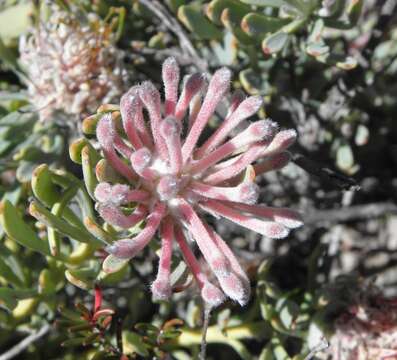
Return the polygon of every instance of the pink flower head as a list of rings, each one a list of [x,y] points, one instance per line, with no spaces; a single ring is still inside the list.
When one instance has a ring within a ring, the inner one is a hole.
[[[184,80],[179,92],[180,71],[175,59],[169,58],[164,62],[162,70],[165,98],[163,104],[159,92],[151,81],[132,88],[121,98],[120,111],[125,134],[121,135],[116,129],[111,114],[104,114],[97,126],[97,137],[105,157],[115,171],[125,178],[127,185],[100,182],[95,191],[99,213],[107,223],[127,230],[145,219],[145,226],[135,237],[119,240],[105,249],[114,257],[128,259],[138,255],[158,232],[162,242],[157,276],[151,287],[154,297],[158,299],[167,299],[172,293],[170,280],[172,249],[177,244],[200,289],[202,297],[209,306],[216,306],[222,303],[226,296],[243,305],[248,301],[250,293],[249,279],[226,242],[207,224],[201,213],[207,213],[227,219],[270,238],[285,238],[292,228],[299,227],[302,223],[299,214],[289,209],[278,209],[255,204],[258,197],[258,187],[254,182],[255,175],[283,167],[290,160],[286,149],[296,140],[295,130],[279,130],[276,123],[266,119],[251,123],[247,128],[236,135],[231,135],[243,121],[257,112],[263,103],[259,96],[243,98],[240,92],[233,96],[228,114],[220,126],[200,145],[204,129],[220,103],[228,93],[232,73],[225,67],[215,72],[207,85],[204,75],[198,74],[189,75]],[[189,243],[195,243],[217,279],[217,284],[211,283],[202,269]],[[135,209],[129,216],[123,213],[120,206],[135,203]]]

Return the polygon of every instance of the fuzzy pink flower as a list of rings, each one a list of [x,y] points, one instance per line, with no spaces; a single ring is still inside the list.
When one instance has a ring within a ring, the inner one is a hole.
[[[170,280],[172,248],[177,244],[201,291],[202,298],[212,308],[222,303],[226,296],[242,305],[248,301],[250,293],[249,280],[227,243],[213,230],[199,214],[206,213],[227,219],[270,238],[285,238],[291,229],[301,226],[302,222],[298,213],[288,209],[278,209],[255,204],[258,197],[258,187],[254,182],[255,175],[283,167],[290,160],[286,149],[296,140],[295,130],[279,130],[276,123],[269,120],[260,120],[252,123],[238,135],[230,136],[236,127],[259,110],[263,102],[258,95],[244,99],[239,92],[232,99],[229,112],[220,127],[200,145],[204,129],[220,103],[228,93],[232,73],[225,67],[215,72],[207,86],[204,75],[196,74],[186,76],[179,94],[180,71],[175,59],[169,58],[164,62],[162,71],[165,99],[162,104],[160,93],[150,81],[132,88],[121,98],[120,109],[125,135],[120,135],[110,114],[103,115],[97,126],[97,137],[105,157],[114,169],[125,178],[128,185],[100,183],[95,190],[99,213],[106,222],[127,230],[145,219],[145,227],[134,237],[119,240],[105,249],[114,257],[128,259],[138,255],[158,232],[161,239],[161,250],[157,277],[151,286],[154,297],[158,299],[168,299],[172,292]],[[205,274],[191,248],[195,242],[219,283],[212,284]],[[125,215],[121,210],[121,206],[132,202],[138,204],[130,215]]]

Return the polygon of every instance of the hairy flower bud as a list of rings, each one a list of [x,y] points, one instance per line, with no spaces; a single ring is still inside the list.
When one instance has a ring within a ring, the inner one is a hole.
[[[122,65],[122,52],[115,47],[110,26],[99,19],[97,15],[92,13],[84,17],[85,21],[72,13],[61,10],[57,5],[53,4],[51,8],[51,15],[48,22],[42,22],[21,38],[19,46],[21,65],[25,68],[28,79],[27,86],[32,103],[38,111],[42,121],[49,120],[55,111],[62,111],[77,120],[93,112],[102,103],[111,102],[118,98],[127,87],[128,75]],[[79,9],[72,9],[76,14]]]

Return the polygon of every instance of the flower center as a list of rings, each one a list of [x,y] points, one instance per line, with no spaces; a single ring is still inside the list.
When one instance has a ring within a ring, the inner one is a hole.
[[[158,196],[161,201],[168,201],[176,197],[179,192],[181,188],[181,183],[180,179],[175,176],[171,175],[168,175],[161,177],[157,185],[156,189]]]

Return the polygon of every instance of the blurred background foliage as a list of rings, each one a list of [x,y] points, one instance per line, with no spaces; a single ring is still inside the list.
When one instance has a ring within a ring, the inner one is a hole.
[[[79,24],[87,24],[92,31],[104,28],[109,32],[108,43],[115,49],[128,78],[121,90],[145,79],[159,82],[162,61],[172,54],[187,72],[194,70],[211,72],[224,64],[234,71],[233,88],[263,96],[266,101],[260,115],[270,117],[284,127],[295,127],[300,135],[293,151],[293,162],[284,170],[260,178],[262,202],[302,210],[307,225],[284,240],[271,241],[219,220],[213,223],[218,232],[233,246],[251,277],[254,295],[245,309],[228,302],[212,313],[207,335],[207,359],[308,359],[312,358],[359,359],[348,352],[336,354],[333,347],[341,344],[346,334],[338,327],[343,316],[355,319],[354,307],[373,311],[374,305],[396,296],[397,204],[397,103],[397,5],[395,0],[198,0],[42,1],[2,0],[0,6],[0,359],[130,359],[134,358],[189,359],[199,357],[203,319],[201,302],[193,287],[181,292],[190,282],[183,263],[175,258],[173,278],[175,293],[171,303],[152,303],[148,291],[156,260],[155,251],[147,251],[129,263],[117,262],[106,265],[120,270],[111,275],[101,270],[104,254],[101,249],[117,235],[114,228],[100,226],[90,195],[97,178],[112,176],[105,162],[89,141],[80,139],[83,133],[89,139],[98,116],[88,117],[71,114],[68,106],[54,110],[47,121],[39,121],[40,114],[28,88],[32,76],[20,61],[20,37],[54,18],[54,12],[62,11]],[[92,85],[93,78],[86,79],[79,89]],[[215,127],[222,117],[220,112],[212,121]],[[106,102],[98,95],[96,107]],[[397,351],[397,345],[381,345]],[[391,308],[377,305],[379,311]]]

